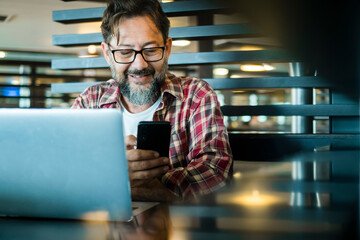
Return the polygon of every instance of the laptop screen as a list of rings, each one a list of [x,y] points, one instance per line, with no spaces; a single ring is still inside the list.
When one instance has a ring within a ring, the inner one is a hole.
[[[11,216],[58,218],[95,220],[105,220],[126,221],[132,218],[131,198],[123,131],[122,114],[117,110],[102,109],[98,110],[48,109],[0,109],[0,215]]]

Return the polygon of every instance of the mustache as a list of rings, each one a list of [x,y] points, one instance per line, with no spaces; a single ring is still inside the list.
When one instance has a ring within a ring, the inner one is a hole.
[[[146,75],[150,74],[154,76],[155,72],[155,69],[148,67],[146,68],[141,70],[135,69],[133,70],[129,69],[124,72],[125,75],[133,74],[134,75]]]

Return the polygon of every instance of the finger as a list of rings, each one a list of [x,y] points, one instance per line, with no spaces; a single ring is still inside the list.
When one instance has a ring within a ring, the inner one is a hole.
[[[130,149],[132,150],[127,150],[126,155],[127,153],[127,158],[129,162],[132,161],[136,161],[147,160],[157,158],[159,157],[159,153],[158,153],[154,151],[148,150],[134,149]]]
[[[137,144],[137,138],[133,135],[127,135],[129,136],[125,136],[125,144],[127,149],[134,149],[134,148]]]
[[[133,161],[129,161],[128,163],[130,171],[140,171],[154,168],[166,165],[170,164],[169,163],[169,159],[167,158],[161,157],[163,158],[149,159],[151,160]]]
[[[159,176],[164,174],[165,173],[169,170],[169,167],[167,166],[160,166],[162,167],[158,167],[147,170],[141,171],[132,172],[131,175],[131,179],[134,180],[146,180],[148,181]]]
[[[135,187],[141,186],[142,185],[148,182],[148,180],[130,180],[130,184],[132,188]]]

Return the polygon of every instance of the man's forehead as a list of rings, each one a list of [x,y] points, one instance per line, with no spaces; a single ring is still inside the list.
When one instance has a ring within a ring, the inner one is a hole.
[[[150,17],[146,16],[135,16],[137,17],[126,18],[122,18],[118,23],[117,30],[117,34],[113,37],[112,41],[114,41],[119,45],[131,45],[135,44],[135,42],[139,43],[140,41],[144,45],[149,45],[147,44],[162,42],[162,35],[160,31]]]

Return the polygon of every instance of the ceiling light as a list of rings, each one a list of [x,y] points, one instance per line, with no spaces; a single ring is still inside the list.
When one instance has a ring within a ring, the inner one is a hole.
[[[241,78],[241,76],[236,74],[233,74],[229,77],[232,78]]]
[[[0,51],[0,58],[5,58],[6,56],[6,52],[2,51]]]
[[[245,65],[241,65],[240,68],[242,71],[251,72],[269,71],[276,69],[272,66],[268,64],[243,64]]]
[[[89,45],[88,48],[88,53],[91,54],[96,54],[97,53],[97,49],[95,45]]]
[[[219,75],[224,76],[228,74],[229,72],[229,70],[225,68],[216,68],[213,70],[213,74],[215,75]]]
[[[246,123],[251,121],[252,117],[247,115],[245,115],[241,117],[241,121]]]
[[[250,72],[254,72],[265,71],[264,66],[262,65],[248,64],[244,64],[246,65],[241,65],[240,68],[242,71]]]
[[[180,47],[182,47],[190,45],[191,42],[187,40],[176,40],[172,42],[172,45]]]
[[[77,57],[82,58],[90,58],[95,57],[98,55],[90,54],[88,55],[80,55]]]
[[[172,0],[162,0],[163,3],[172,2],[174,1]]]
[[[276,69],[274,67],[268,64],[263,64],[264,68],[266,71],[270,71]]]

